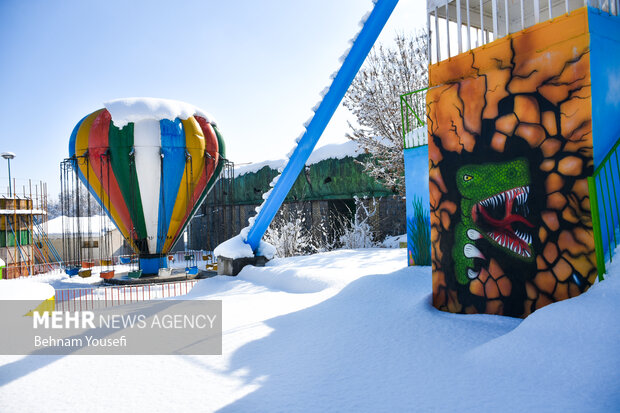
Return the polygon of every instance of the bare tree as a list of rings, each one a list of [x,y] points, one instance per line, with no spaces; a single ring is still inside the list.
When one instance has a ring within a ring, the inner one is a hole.
[[[59,193],[56,201],[50,199],[48,202],[48,218],[51,219],[59,216],[63,214],[66,216],[77,216],[79,211],[79,216],[93,216],[101,214],[101,209],[99,204],[86,188],[80,183],[79,193],[79,197],[77,197],[74,188],[70,189],[64,193]]]
[[[356,116],[359,127],[348,124],[352,131],[347,137],[356,142],[371,156],[362,163],[367,173],[389,188],[400,194],[404,194],[404,170],[402,124],[400,109],[400,95],[426,87],[428,83],[427,66],[427,35],[421,32],[415,35],[407,36],[403,34],[397,34],[392,45],[376,44],[352,83],[342,104]],[[424,102],[418,102],[416,106],[424,107]]]

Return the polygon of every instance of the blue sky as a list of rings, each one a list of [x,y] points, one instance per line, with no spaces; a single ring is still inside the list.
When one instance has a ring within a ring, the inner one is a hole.
[[[0,5],[0,119],[4,127],[0,139],[0,152],[11,151],[18,155],[11,165],[12,176],[18,177],[18,189],[26,178],[47,181],[51,198],[59,192],[59,163],[67,154],[68,140],[73,127],[83,116],[102,107],[104,101],[126,97],[157,97],[186,101],[209,112],[215,117],[227,143],[228,157],[237,163],[281,158],[289,151],[323,88],[329,84],[329,75],[339,67],[338,59],[347,47],[348,40],[359,30],[358,21],[372,6],[371,0],[314,0],[309,2],[284,0],[129,1],[125,0],[92,1],[88,0],[38,1],[1,0]],[[424,2],[419,0],[401,0],[381,36],[380,41],[389,41],[396,31],[412,31],[425,25]],[[347,113],[339,109],[318,145],[345,141]],[[0,168],[0,193],[6,192],[7,172],[3,159]]]

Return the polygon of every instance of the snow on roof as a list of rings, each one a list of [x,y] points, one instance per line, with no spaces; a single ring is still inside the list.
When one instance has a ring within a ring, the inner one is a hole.
[[[216,123],[211,116],[202,110],[188,103],[173,100],[153,98],[126,98],[107,101],[104,105],[111,115],[114,125],[119,128],[122,128],[131,122],[135,123],[144,120],[160,120],[164,119],[173,120],[176,118],[185,119],[195,115],[201,116],[210,122]]]
[[[306,162],[306,165],[311,165],[327,159],[342,159],[349,156],[352,157],[356,157],[363,153],[363,151],[355,141],[348,141],[343,143],[325,145],[314,150],[311,154]],[[277,160],[269,160],[241,166],[235,168],[235,177],[238,177],[248,173],[254,173],[266,166],[272,169],[276,170],[286,164],[286,159],[279,159]]]
[[[78,217],[70,217],[64,216],[64,229],[66,234],[77,233],[78,223],[79,223],[80,232],[84,235],[88,235],[89,217],[80,217],[78,222]],[[48,229],[47,234],[51,236],[59,235],[63,235],[63,217],[60,216],[48,221],[47,225]],[[93,236],[97,236],[101,235],[102,222],[102,216],[94,216],[90,218],[90,232]],[[103,221],[105,221],[103,227],[106,232],[113,230],[117,227],[106,217],[104,217]]]
[[[245,174],[251,173],[255,173],[267,165],[271,169],[276,170],[281,167],[285,164],[285,159],[279,159],[277,160],[269,160],[240,166],[235,168],[235,178]]]

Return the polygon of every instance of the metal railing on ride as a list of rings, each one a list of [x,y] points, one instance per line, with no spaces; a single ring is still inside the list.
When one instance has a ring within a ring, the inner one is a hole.
[[[55,309],[58,311],[82,311],[110,307],[156,299],[183,296],[189,293],[199,280],[185,280],[176,282],[133,285],[111,286],[102,286],[91,288],[58,289],[55,293]]]
[[[599,280],[603,280],[603,275],[606,271],[605,264],[607,260],[612,261],[614,251],[618,244],[620,224],[620,204],[617,196],[620,192],[620,188],[616,189],[620,184],[620,165],[618,151],[620,144],[620,138],[614,145],[596,169],[591,177],[588,177],[589,194],[590,200],[593,231]]]
[[[401,115],[404,148],[411,148],[428,144],[425,137],[418,136],[415,131],[426,125],[425,120],[425,101],[427,88],[423,88],[415,91],[404,94],[400,96]]]
[[[561,15],[588,6],[597,9],[601,12],[616,16],[620,14],[620,0],[479,0],[427,0],[427,11],[428,57],[431,64],[439,62],[522,30],[544,21],[554,19]]]

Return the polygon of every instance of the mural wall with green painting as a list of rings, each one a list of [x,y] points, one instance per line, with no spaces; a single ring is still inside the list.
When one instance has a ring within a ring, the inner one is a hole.
[[[433,305],[442,310],[461,313],[485,313],[524,317],[545,305],[581,294],[594,282],[597,274],[587,178],[593,173],[593,155],[590,50],[587,10],[583,8],[519,32],[430,67],[427,99],[433,286]]]

